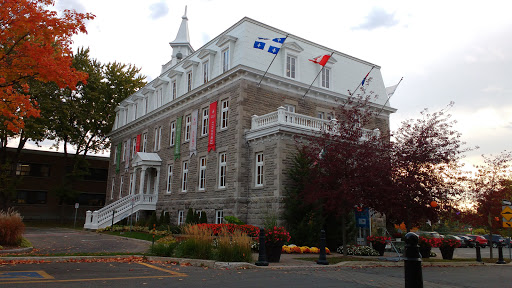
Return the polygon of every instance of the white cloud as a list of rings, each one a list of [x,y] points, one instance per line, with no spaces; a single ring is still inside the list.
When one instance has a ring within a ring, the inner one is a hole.
[[[154,3],[149,6],[150,12],[151,10],[150,18],[154,20],[161,18],[167,15],[168,15],[169,9],[166,3],[164,2],[157,2],[159,3]]]
[[[354,29],[372,30],[383,27],[389,27],[396,26],[399,22],[395,17],[395,13],[389,13],[380,7],[374,7],[369,13],[367,17],[366,16],[366,21],[358,26],[354,27]]]

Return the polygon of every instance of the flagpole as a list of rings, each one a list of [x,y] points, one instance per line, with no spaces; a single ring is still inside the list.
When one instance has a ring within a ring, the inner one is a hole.
[[[316,80],[325,67],[325,65],[323,65],[321,69],[316,76],[313,81],[310,85],[305,93],[302,98],[303,99],[304,99],[306,95],[309,91],[313,84]],[[334,50],[330,55],[329,58],[334,54]]]
[[[260,80],[259,84],[258,82],[258,86],[259,88],[262,81],[267,73],[270,67],[281,50],[282,49],[282,45],[280,49],[279,49],[278,53],[275,54],[274,57],[266,70],[264,74]],[[283,46],[286,40],[289,35],[290,34],[286,34],[285,39],[282,44]]]
[[[350,92],[350,89],[349,91],[350,95],[348,96],[352,96],[362,84],[362,81],[361,81],[354,91],[355,92]],[[374,68],[376,66],[372,66],[372,67],[365,77],[364,80],[366,80],[366,78],[371,72]]]
[[[381,108],[379,112],[378,112],[376,116],[379,116],[380,114],[383,110],[385,106],[389,101],[390,99],[394,94],[394,93],[403,79],[403,76],[398,83],[396,85],[395,90],[394,90],[392,95],[388,97],[387,98],[386,102],[384,104]]]

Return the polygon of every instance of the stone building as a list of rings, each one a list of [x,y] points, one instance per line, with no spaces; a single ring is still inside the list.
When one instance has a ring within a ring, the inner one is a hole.
[[[248,18],[244,18],[197,50],[192,49],[189,41],[188,20],[185,14],[175,40],[169,43],[172,48],[171,60],[163,65],[161,75],[120,103],[116,110],[116,120],[111,135],[112,149],[106,200],[109,204],[99,211],[88,211],[85,228],[94,229],[110,225],[113,214],[116,222],[135,212],[139,217],[143,211],[169,212],[172,224],[182,224],[189,207],[206,214],[209,223],[221,223],[224,216],[232,215],[249,224],[260,225],[266,215],[280,213],[283,207],[282,200],[286,185],[286,170],[296,150],[294,135],[315,133],[333,117],[333,109],[366,78],[365,86],[378,96],[371,105],[384,110],[368,130],[389,131],[389,114],[396,110],[388,106],[385,89],[379,66],[339,52]],[[333,53],[325,67],[308,60]]]

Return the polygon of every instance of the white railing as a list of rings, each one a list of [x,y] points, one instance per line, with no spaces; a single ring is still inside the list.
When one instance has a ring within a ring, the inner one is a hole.
[[[90,210],[86,212],[86,220],[84,228],[94,230],[107,227],[108,226],[116,223],[127,217],[131,214],[141,210],[156,210],[157,195],[153,194],[138,194],[134,195],[128,195],[96,211],[92,212]]]
[[[272,112],[261,116],[252,115],[251,132],[279,126],[284,126],[297,129],[297,131],[309,131],[313,132],[326,131],[331,131],[331,133],[336,133],[338,123],[337,119],[326,120],[287,111],[284,107],[279,107],[276,112]],[[373,135],[379,136],[381,132],[377,129],[373,130],[363,129],[363,133],[361,140],[366,140]]]

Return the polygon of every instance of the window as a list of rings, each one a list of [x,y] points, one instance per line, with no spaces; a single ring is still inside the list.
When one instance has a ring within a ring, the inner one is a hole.
[[[147,114],[148,108],[148,99],[146,96],[143,101],[144,101],[144,114]]]
[[[296,57],[289,55],[287,55],[286,62],[286,77],[292,78],[295,79],[296,77]]]
[[[222,52],[222,71],[223,73],[229,70],[230,66],[229,55],[229,49],[227,49]]]
[[[321,87],[326,88],[330,88],[330,69],[324,67],[322,70]]]
[[[178,225],[183,225],[184,223],[184,212],[183,210],[179,210],[178,213]]]
[[[168,165],[167,182],[167,187],[166,191],[167,193],[171,193],[172,189],[171,191],[172,181],[172,172],[173,174],[172,167],[173,169],[172,165]]]
[[[156,91],[156,107],[154,108],[157,108],[161,106],[163,102],[163,90],[162,88],[158,88]]]
[[[255,177],[255,186],[259,187],[262,186],[263,186],[263,174],[264,162],[264,158],[263,153],[257,153],[256,155],[256,159],[255,164],[256,162]]]
[[[112,164],[113,165],[115,166],[117,162],[117,155],[118,157],[117,153],[118,153],[117,149],[117,145],[115,145]],[[30,169],[30,167],[27,168]],[[24,166],[26,166],[25,164]],[[26,169],[25,167],[24,169]]]
[[[137,137],[134,137],[132,140],[132,158],[134,158],[137,152],[137,144],[136,146],[137,142],[136,144],[137,140]]]
[[[47,192],[45,191],[36,191],[22,190],[18,190],[15,202],[17,204],[46,204],[47,202]]]
[[[177,85],[176,80],[173,80],[171,84],[172,90],[172,100],[176,99],[177,95]]]
[[[198,190],[205,190],[206,171],[206,157],[202,157],[199,161],[199,183]]]
[[[119,195],[119,199],[123,198],[122,197],[122,193],[124,181],[124,177],[121,176],[120,179]]]
[[[134,105],[135,109],[134,115],[134,119],[137,119],[138,113],[138,105],[137,101]]]
[[[142,148],[141,150],[142,152],[146,152],[147,144],[147,133],[144,133],[143,136]]]
[[[170,127],[170,146],[174,146],[175,145],[176,133],[176,121],[172,121]]]
[[[115,178],[112,178],[111,187],[111,198],[112,200],[114,196],[112,195],[114,195],[115,185]]]
[[[221,104],[221,129],[226,129],[228,125],[228,114],[229,104],[228,100],[224,100]]]
[[[50,175],[50,165],[46,164],[30,163],[17,163],[16,168],[16,175],[19,176],[43,177],[49,177]]]
[[[185,142],[188,142],[190,140],[191,124],[191,115],[187,115],[185,118]]]
[[[202,114],[202,124],[201,135],[203,136],[207,136],[208,134],[209,115],[209,108],[204,108]]]
[[[219,154],[219,188],[225,188],[226,186],[226,169],[227,163],[226,154],[225,152]]]
[[[317,118],[321,119],[325,119],[325,113],[320,111],[318,112],[317,113]]]
[[[202,66],[203,66],[203,83],[207,83],[209,80],[209,62],[207,61],[205,62],[204,62]]]
[[[296,108],[295,105],[289,104],[285,104],[283,105],[286,110],[286,111],[290,112],[295,113],[296,110],[294,109]],[[285,114],[285,121],[293,123],[294,121],[294,117],[292,116],[289,117],[289,116]]]
[[[126,154],[127,150],[127,142],[123,142],[122,152],[122,156],[121,160],[122,162],[125,161]]]
[[[182,192],[186,192],[187,190],[188,171],[188,161],[184,161],[183,163],[182,176]]]
[[[130,174],[129,190],[129,194],[132,195],[134,194],[134,186],[135,174],[133,173]]]
[[[215,217],[215,224],[222,224],[223,222],[223,210],[216,210]]]
[[[192,71],[188,71],[190,72],[187,72],[187,92],[191,91],[192,89],[192,79],[193,81],[192,75]]]
[[[161,125],[160,127],[155,128],[154,141],[154,151],[159,151],[160,149],[161,130]]]

